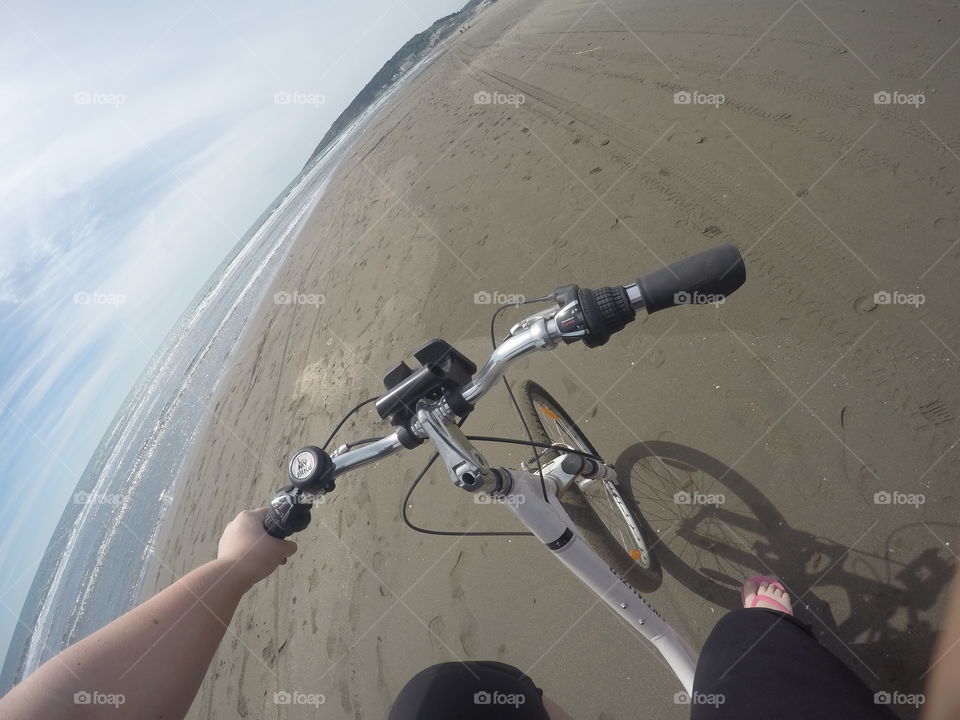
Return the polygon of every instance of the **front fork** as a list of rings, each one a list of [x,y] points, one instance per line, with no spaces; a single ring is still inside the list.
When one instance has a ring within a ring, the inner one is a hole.
[[[541,474],[490,467],[450,418],[438,416],[422,406],[418,411],[418,429],[434,443],[456,486],[471,492],[489,495],[494,503],[506,505],[516,516],[548,549],[617,613],[657,648],[677,676],[687,693],[692,696],[697,654],[689,643],[631,586],[603,561],[595,551],[582,539],[558,499],[575,482],[582,485],[599,480],[616,481],[615,471],[601,462],[573,453],[563,454],[543,465]]]
[[[556,497],[573,482],[591,481],[571,471],[576,465],[590,463],[589,458],[566,455],[557,458],[543,466],[547,498],[545,502],[539,474],[497,468],[509,478],[509,490],[499,496],[499,501],[507,506],[524,525],[566,566],[613,610],[656,647],[677,676],[687,693],[692,694],[694,677],[698,656],[692,646],[631,586],[603,561],[600,557],[579,535],[574,524]],[[616,480],[615,470],[595,462],[599,467],[595,479]]]
[[[450,414],[429,406],[418,407],[416,423],[413,428],[415,434],[430,438],[456,487],[475,493],[486,493],[496,497],[510,491],[503,470],[491,468],[484,457],[465,436]],[[613,469],[596,460],[572,453],[561,455],[543,466],[543,474],[552,476],[557,485],[556,494],[561,496],[575,479],[583,487],[597,480],[616,479]],[[558,445],[557,450],[562,451],[565,447]]]

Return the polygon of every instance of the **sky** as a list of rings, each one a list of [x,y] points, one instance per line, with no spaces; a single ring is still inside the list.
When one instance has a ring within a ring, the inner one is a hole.
[[[265,207],[299,172],[328,127],[379,68],[410,37],[467,0],[275,0],[271,2],[203,0],[66,2],[62,0],[0,0],[0,458],[0,503],[5,521],[0,531],[0,665],[4,657],[24,599],[57,521],[90,457],[132,385],[188,303]]]

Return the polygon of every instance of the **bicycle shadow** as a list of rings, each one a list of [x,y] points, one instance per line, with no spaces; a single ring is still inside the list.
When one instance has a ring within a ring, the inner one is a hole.
[[[623,494],[639,509],[656,538],[654,551],[665,573],[710,603],[732,610],[741,606],[740,585],[747,576],[772,574],[783,582],[821,643],[848,664],[872,689],[916,693],[924,692],[922,674],[929,665],[936,630],[920,613],[931,608],[950,583],[953,569],[949,552],[939,547],[927,547],[906,563],[854,550],[838,542],[791,527],[772,503],[741,475],[712,456],[687,446],[663,440],[631,445],[617,459],[615,465]],[[883,547],[892,547],[893,536],[918,528],[920,522],[894,528]],[[957,526],[939,524],[938,536],[956,534]],[[905,716],[916,716],[914,707],[897,707]],[[691,502],[698,496],[717,503],[698,505]]]

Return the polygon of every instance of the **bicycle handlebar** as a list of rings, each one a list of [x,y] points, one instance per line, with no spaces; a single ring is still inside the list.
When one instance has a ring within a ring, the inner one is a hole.
[[[724,244],[680,260],[639,278],[636,282],[648,313],[683,304],[711,304],[722,302],[745,282],[746,273],[743,259],[736,247],[731,244]]]
[[[684,304],[698,305],[720,303],[745,282],[745,266],[739,251],[732,245],[726,244],[690,256],[639,278],[629,285],[590,289],[566,286],[552,293],[561,306],[544,313],[532,315],[516,325],[507,339],[494,350],[486,364],[456,392],[470,407],[493,387],[514,360],[533,351],[552,349],[561,342],[570,343],[581,340],[589,347],[598,347],[635,319],[636,311],[644,307],[649,313]],[[349,471],[388,456],[408,446],[401,431],[327,458],[322,484],[318,487],[312,480],[314,472],[324,460],[319,449],[310,447],[298,451],[290,463],[290,484],[277,493],[271,504],[263,526],[271,536],[282,538],[303,529],[309,521],[310,501],[304,502],[299,492],[328,492],[333,489],[333,479]],[[443,398],[429,402],[427,411],[448,421],[455,414]],[[315,461],[309,474],[297,475],[293,464],[306,453]],[[429,436],[418,421],[412,425],[418,443]]]
[[[623,329],[625,325],[634,320],[636,311],[643,307],[649,314],[671,307],[688,304],[696,305],[720,303],[745,282],[745,264],[737,248],[731,244],[724,244],[680,260],[639,278],[630,285],[599,288],[595,290],[579,288],[578,299],[589,332],[583,341],[591,348],[605,344],[612,334]]]

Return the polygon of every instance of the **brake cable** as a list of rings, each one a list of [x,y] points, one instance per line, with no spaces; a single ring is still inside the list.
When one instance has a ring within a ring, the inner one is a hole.
[[[423,534],[446,536],[469,537],[516,536],[532,536],[532,533],[525,531],[473,531],[435,530],[418,526],[409,519],[407,512],[409,501],[415,489],[440,455],[434,452],[408,489],[401,506],[401,518],[410,529]],[[551,449],[552,445],[537,442],[533,440],[532,434],[505,375],[501,379],[526,433],[528,440],[520,440],[490,436],[466,436],[471,440],[523,445],[533,448],[541,483],[541,491],[545,501],[549,502],[542,465],[536,448]],[[499,306],[491,318],[490,333],[493,350],[497,348],[495,332],[495,322],[500,313],[510,308],[525,304],[549,301],[552,296],[545,296],[541,298],[529,299],[519,303]],[[379,397],[372,397],[363,401],[350,410],[338,423],[322,447],[326,451],[336,434],[350,418],[363,407],[376,401]],[[346,444],[347,448],[375,441],[381,438],[366,438]],[[571,453],[600,460],[593,455],[575,450],[567,450]],[[458,427],[462,426],[470,413],[457,422]]]
[[[557,445],[553,444],[499,437],[495,436],[489,436],[467,435],[466,439],[479,442],[490,442],[520,445],[553,450],[557,450]],[[603,459],[596,455],[564,446],[563,451],[564,454],[572,454],[598,461],[602,463]]]
[[[466,537],[515,536],[532,536],[531,532],[521,531],[512,532],[508,531],[485,531],[469,532],[427,529],[416,525],[409,519],[407,512],[409,501],[414,491],[439,456],[438,452],[434,453],[408,489],[401,506],[401,516],[404,522],[410,529],[424,534],[433,535]],[[529,445],[534,448],[539,447],[551,447],[535,441],[504,374],[502,380],[513,405],[523,425],[529,440],[525,441],[479,436],[467,439],[487,440]],[[499,306],[492,316],[490,326],[490,336],[493,349],[497,348],[495,329],[495,322],[500,313],[511,307],[550,300],[550,295],[517,303]],[[544,500],[548,502],[543,471],[539,456],[535,451],[534,453],[538,468]],[[457,426],[461,427],[468,416],[463,416]]]
[[[363,407],[375,401],[379,398],[375,396],[361,402],[349,411],[344,416],[338,423],[328,437],[324,444],[320,447],[326,452],[336,434],[343,426],[347,421],[351,417]],[[364,441],[358,441],[354,444],[362,443]]]
[[[510,386],[505,372],[501,379],[526,433],[531,447],[536,447],[529,427]],[[507,308],[520,305],[546,301],[551,299],[550,295],[545,297],[526,300],[516,304],[500,306],[491,317],[490,336],[493,349],[496,350],[497,346],[495,332],[495,322],[498,315]],[[543,470],[539,455],[534,449],[534,458],[536,462],[541,485],[542,498],[545,502],[549,503]]]

